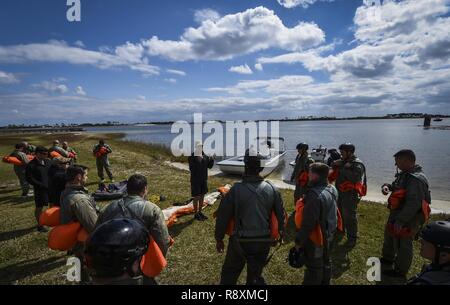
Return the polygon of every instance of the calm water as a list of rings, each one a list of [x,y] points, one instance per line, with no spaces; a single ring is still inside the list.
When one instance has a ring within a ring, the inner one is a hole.
[[[450,200],[450,130],[425,130],[420,127],[422,120],[361,120],[359,121],[332,121],[298,122],[280,122],[280,135],[286,139],[286,146],[289,151],[286,160],[290,162],[295,159],[295,147],[300,142],[308,142],[312,147],[323,145],[329,148],[335,148],[345,142],[353,142],[357,147],[357,155],[366,163],[369,185],[369,194],[378,194],[381,184],[392,181],[396,170],[394,165],[393,154],[400,149],[409,148],[414,150],[418,158],[418,163],[423,166],[432,187],[432,195],[434,200]],[[168,146],[176,135],[170,133],[170,125],[158,126],[136,126],[97,128],[87,129],[92,132],[125,132],[127,140],[164,144]],[[285,165],[280,171],[280,179],[289,179],[292,169],[289,165]],[[448,119],[442,122],[433,124],[449,124]]]

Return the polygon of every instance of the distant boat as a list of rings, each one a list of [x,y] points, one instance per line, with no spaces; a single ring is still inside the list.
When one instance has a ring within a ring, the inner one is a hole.
[[[434,121],[437,122],[441,122],[444,120],[441,118],[435,118]]]
[[[263,170],[260,174],[263,178],[269,175],[279,167],[283,163],[285,156],[287,152],[286,151],[284,142],[284,138],[267,138],[267,140],[271,142],[275,141],[279,141],[279,151],[275,151],[274,149],[270,148],[269,153],[265,158],[262,163]],[[238,156],[216,163],[221,171],[226,174],[237,175],[244,175],[245,171],[244,156]]]

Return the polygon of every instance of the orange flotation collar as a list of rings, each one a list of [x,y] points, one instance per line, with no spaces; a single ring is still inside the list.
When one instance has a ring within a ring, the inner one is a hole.
[[[331,169],[328,179],[329,181],[329,183],[334,183],[337,179],[337,178],[339,175],[339,168],[337,167],[335,167]]]
[[[152,278],[158,276],[167,266],[167,261],[163,254],[161,250],[153,238],[150,237],[150,240],[147,252],[142,258],[140,263],[141,271],[147,276]],[[173,245],[174,241],[170,236],[170,247]]]
[[[406,199],[407,191],[406,189],[399,189],[391,193],[390,197],[388,199],[388,208],[391,210],[396,210],[401,208],[404,203]],[[429,220],[431,212],[430,203],[425,200],[422,201],[422,206],[421,210],[424,217],[426,223]]]
[[[20,166],[24,165],[24,163],[16,157],[10,156],[6,156],[1,160],[5,163],[11,164],[13,165]],[[32,155],[27,155],[29,161],[31,161],[36,157]]]
[[[299,185],[302,187],[306,186],[308,184],[309,178],[309,172],[307,171],[302,171],[299,176],[298,181]]]
[[[341,192],[349,192],[355,190],[361,198],[367,195],[367,185],[362,182],[358,182],[354,184],[353,183],[349,181],[346,181],[342,183],[338,187]]]
[[[54,228],[50,232],[48,238],[48,247],[53,250],[62,251],[66,251],[70,250],[75,246],[77,242],[84,242],[88,239],[89,235],[79,222],[73,222],[68,224],[62,225],[60,223],[60,207],[52,207],[41,213],[39,220],[39,225],[46,226]]]
[[[302,226],[304,209],[305,205],[304,198],[299,199],[296,204],[295,215],[295,223],[297,230],[300,230]],[[309,238],[316,246],[321,247],[324,245],[324,241],[323,234],[321,227],[318,222],[315,228],[314,228],[309,237]],[[340,233],[344,231],[343,225],[343,221],[342,216],[338,208],[337,210],[337,229]]]
[[[59,152],[55,151],[52,151],[50,154],[50,156],[52,159],[57,158],[62,158],[62,156]]]
[[[98,152],[94,153],[95,157],[99,158],[109,153],[108,152],[108,151],[106,147],[102,146],[102,148],[101,146]]]

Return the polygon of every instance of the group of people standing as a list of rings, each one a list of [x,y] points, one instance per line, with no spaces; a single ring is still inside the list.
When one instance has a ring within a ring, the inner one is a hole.
[[[34,197],[35,205],[35,216],[37,223],[37,230],[40,232],[48,232],[47,228],[39,224],[39,219],[44,207],[49,206],[60,206],[61,196],[66,187],[67,179],[67,169],[71,166],[75,165],[78,159],[78,153],[65,141],[61,144],[59,140],[54,140],[50,148],[32,145],[25,141],[15,145],[15,150],[9,155],[18,159],[20,164],[14,164],[14,171],[18,178],[22,191],[22,198]],[[96,158],[99,177],[102,183],[104,181],[103,170],[104,168],[113,183],[113,177],[109,165],[108,154],[112,153],[111,148],[101,139],[98,144],[93,148],[93,153]],[[102,155],[98,152],[104,147]]]
[[[25,164],[22,172],[15,169],[21,183],[24,197],[28,194],[27,183],[33,185],[36,205],[36,220],[46,203],[59,204],[61,208],[61,224],[80,223],[90,237],[86,242],[78,242],[71,252],[84,262],[91,279],[98,284],[156,284],[155,279],[142,273],[142,259],[147,251],[149,239],[155,241],[163,256],[167,255],[171,241],[162,211],[159,207],[147,200],[148,187],[146,178],[141,175],[132,175],[127,182],[127,197],[114,201],[101,212],[86,188],[88,177],[88,167],[72,164],[73,160],[57,157],[52,161],[48,158],[49,150],[42,147],[33,148],[34,159],[29,163],[26,153],[30,150],[28,143],[20,143],[14,154],[23,159]],[[345,246],[350,250],[355,247],[359,237],[357,211],[361,198],[367,194],[367,182],[365,165],[356,155],[355,145],[348,143],[341,145],[338,152],[334,150],[327,164],[314,162],[309,156],[307,143],[297,145],[298,154],[291,180],[297,185],[294,194],[295,210],[292,214],[297,229],[295,244],[289,252],[289,264],[295,268],[306,267],[303,285],[329,285],[331,281],[332,265],[331,253],[334,245],[346,236]],[[224,193],[216,213],[215,240],[218,253],[225,252],[225,235],[230,236],[221,273],[220,284],[235,285],[243,269],[247,265],[247,285],[265,285],[263,270],[273,256],[269,256],[271,247],[283,243],[288,219],[280,192],[273,184],[259,175],[263,169],[263,157],[248,151],[244,159],[245,174],[241,181],[234,184],[228,192]],[[390,211],[386,226],[381,261],[384,266],[385,275],[405,278],[413,260],[413,241],[418,235],[422,236],[422,248],[421,255],[433,262],[422,273],[409,282],[413,284],[450,283],[450,222],[442,221],[431,223],[421,230],[429,218],[431,199],[428,181],[420,166],[416,164],[416,156],[412,150],[402,150],[395,154],[395,163],[399,171],[394,182],[382,186],[382,194],[389,195],[388,204]],[[191,192],[195,212],[193,217],[200,222],[208,219],[202,212],[204,197],[208,190],[208,170],[214,166],[214,158],[204,154],[202,145],[198,143],[194,152],[188,159],[191,176]],[[104,182],[103,169],[113,181],[108,156],[113,150],[101,140],[93,149],[99,178]],[[56,141],[51,149],[60,152]],[[38,226],[39,232],[46,229]]]

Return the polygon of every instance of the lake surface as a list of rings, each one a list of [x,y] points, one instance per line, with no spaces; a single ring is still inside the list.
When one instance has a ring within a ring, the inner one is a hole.
[[[417,156],[418,164],[422,165],[430,181],[433,200],[450,201],[450,130],[442,130],[424,129],[420,127],[424,121],[420,119],[409,119],[407,120],[375,120],[329,121],[280,122],[280,136],[285,138],[288,151],[285,165],[275,174],[281,179],[288,180],[293,169],[287,164],[294,160],[296,155],[295,148],[299,142],[306,142],[312,147],[323,145],[328,148],[336,148],[344,142],[351,142],[356,144],[358,157],[364,161],[366,165],[369,185],[369,195],[379,196],[380,186],[384,183],[389,183],[393,181],[396,171],[394,163],[393,154],[401,149],[408,148],[414,150]],[[135,126],[95,128],[88,128],[88,132],[116,132],[125,133],[127,140],[162,144],[169,146],[177,134],[171,134],[171,125],[154,125],[152,126]],[[443,125],[450,124],[448,119],[440,123],[433,122],[433,125]]]

